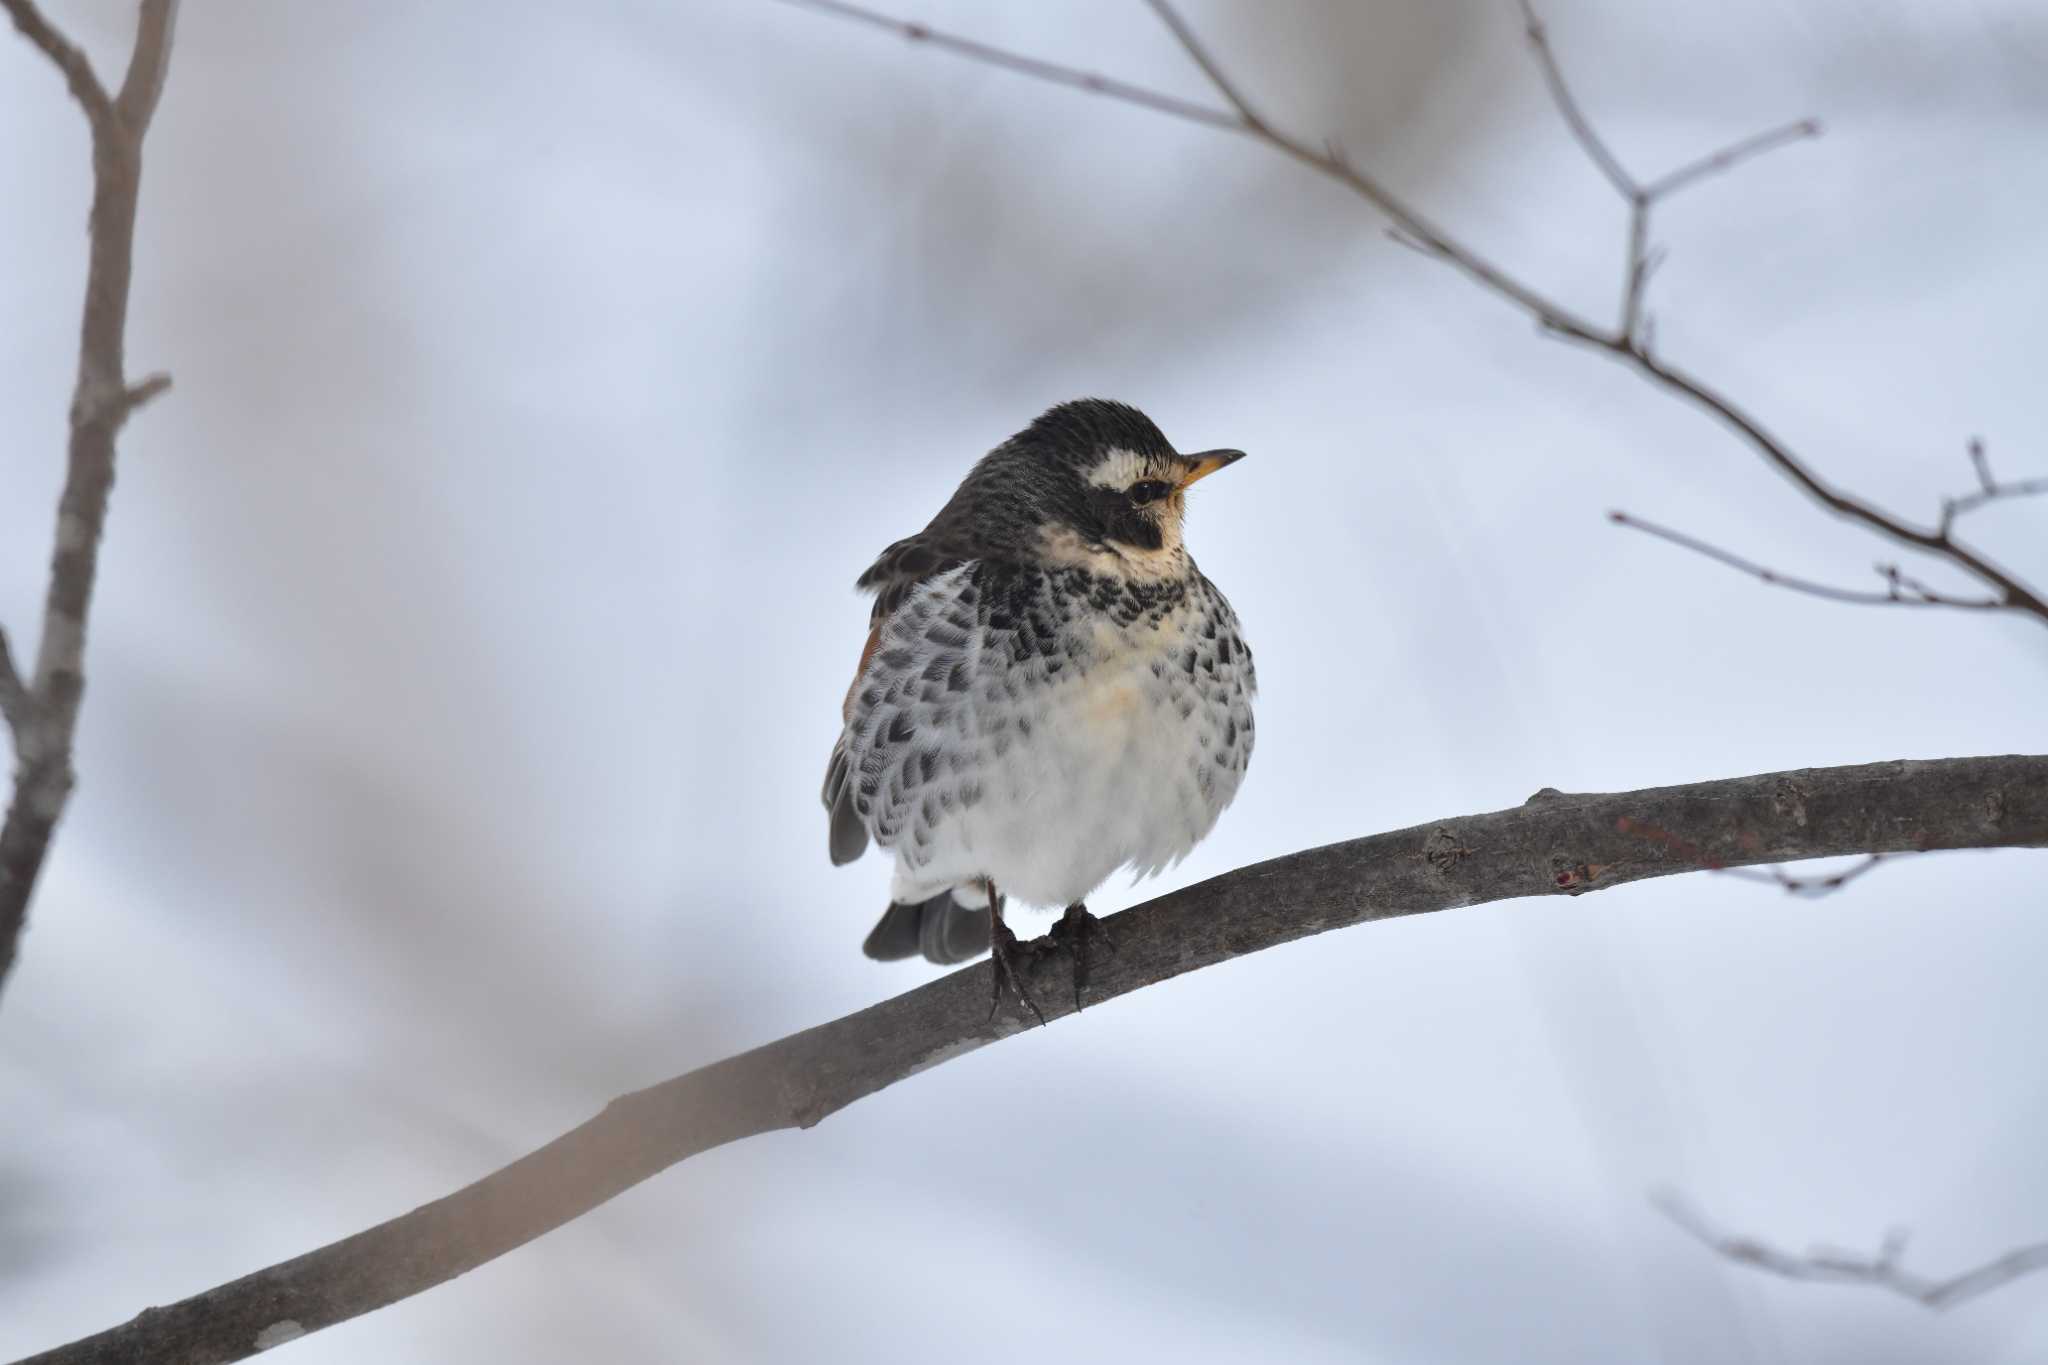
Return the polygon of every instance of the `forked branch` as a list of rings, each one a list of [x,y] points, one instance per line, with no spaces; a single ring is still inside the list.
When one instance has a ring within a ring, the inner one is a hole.
[[[1983,1264],[1940,1280],[1908,1271],[1901,1265],[1909,1237],[1902,1231],[1891,1232],[1874,1255],[1818,1246],[1803,1254],[1788,1253],[1757,1240],[1721,1230],[1677,1195],[1665,1192],[1654,1200],[1675,1223],[1716,1253],[1732,1261],[1791,1280],[1858,1285],[1889,1291],[1935,1310],[1953,1307],[2048,1267],[2048,1242],[2013,1249]]]
[[[1947,516],[1935,527],[1918,526],[1832,485],[1737,404],[1654,354],[1646,301],[1649,281],[1661,257],[1651,242],[1651,211],[1663,201],[1768,151],[1819,135],[1819,122],[1802,118],[1741,139],[1647,179],[1632,174],[1599,135],[1568,84],[1531,0],[1519,0],[1526,31],[1550,91],[1577,142],[1629,207],[1618,323],[1608,328],[1557,302],[1475,251],[1354,164],[1333,144],[1316,145],[1277,126],[1262,114],[1170,0],[1146,0],[1193,62],[1200,68],[1228,110],[1211,109],[1153,90],[964,39],[841,0],[789,0],[1067,87],[1085,89],[1194,123],[1244,134],[1348,188],[1391,219],[1394,239],[1450,266],[1535,319],[1542,333],[1588,346],[1626,364],[1658,388],[1682,398],[1719,418],[1816,504],[1906,548],[1947,562],[1987,587],[1991,610],[2020,612],[2048,627],[2048,597],[1952,534]],[[1969,600],[1938,595],[1921,605],[1964,605]]]
[[[134,384],[126,380],[124,347],[143,141],[165,83],[177,0],[141,0],[137,38],[119,94],[110,98],[83,52],[53,27],[31,0],[0,0],[20,34],[54,63],[88,119],[93,146],[94,190],[78,372],[71,403],[66,475],[56,516],[55,541],[39,645],[31,673],[24,678],[8,655],[0,654],[0,705],[12,734],[16,758],[14,790],[0,834],[0,987],[15,960],[28,906],[73,784],[72,749],[85,682],[84,647],[98,557],[115,471],[116,438],[132,412],[169,387],[169,377],[157,374]]]

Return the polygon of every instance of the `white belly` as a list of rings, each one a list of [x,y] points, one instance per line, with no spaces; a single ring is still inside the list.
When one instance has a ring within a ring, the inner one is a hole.
[[[1249,690],[1231,658],[1218,667],[1216,637],[1201,632],[1206,619],[1189,610],[1155,626],[1094,624],[1083,648],[1049,676],[1041,658],[1014,665],[977,659],[984,684],[974,695],[966,769],[978,799],[957,806],[933,824],[924,847],[899,846],[893,900],[916,900],[985,876],[1017,902],[1053,908],[1080,902],[1121,866],[1149,876],[1180,860],[1206,835],[1236,792],[1250,747]]]

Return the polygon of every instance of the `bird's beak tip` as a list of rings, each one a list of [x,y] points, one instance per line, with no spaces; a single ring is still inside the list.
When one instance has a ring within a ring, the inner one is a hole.
[[[1185,457],[1190,463],[1190,469],[1180,486],[1184,488],[1244,458],[1246,452],[1233,449],[1220,449],[1195,454]]]

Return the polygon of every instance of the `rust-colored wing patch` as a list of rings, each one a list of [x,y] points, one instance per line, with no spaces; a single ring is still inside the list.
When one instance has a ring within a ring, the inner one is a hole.
[[[878,648],[883,624],[878,620],[872,627],[861,653],[857,667],[844,698],[842,706],[842,722],[850,722],[851,711],[861,678]]]

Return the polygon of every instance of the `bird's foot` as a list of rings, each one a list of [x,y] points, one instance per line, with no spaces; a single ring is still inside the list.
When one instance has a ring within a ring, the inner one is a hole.
[[[1045,1017],[1025,984],[1022,968],[1031,955],[1002,920],[993,897],[991,903],[991,952],[993,987],[989,1018],[992,1022],[1001,1008],[1006,992],[1013,994],[1037,1019],[1040,1026],[1046,1025]]]
[[[1084,904],[1078,903],[1069,906],[1049,934],[1049,939],[1054,943],[1068,948],[1072,962],[1072,978],[1076,1013],[1081,1011],[1083,993],[1088,983],[1094,945],[1099,943],[1113,954],[1117,949],[1102,922],[1090,913]]]

